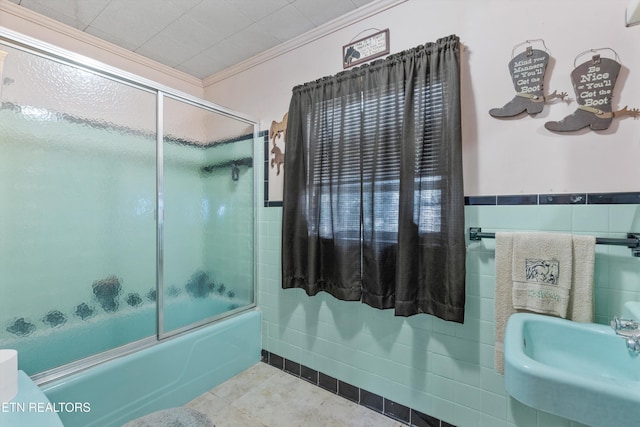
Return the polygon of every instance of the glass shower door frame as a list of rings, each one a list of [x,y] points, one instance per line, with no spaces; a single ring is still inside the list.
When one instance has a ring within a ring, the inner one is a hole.
[[[93,59],[55,46],[2,27],[0,27],[0,41],[10,47],[51,60],[76,67],[136,88],[156,94],[156,205],[155,209],[156,223],[156,336],[151,336],[96,354],[51,369],[37,374],[32,377],[37,384],[41,385],[107,361],[160,343],[165,339],[256,307],[257,293],[257,262],[258,256],[257,216],[258,202],[257,191],[259,182],[257,174],[253,173],[253,289],[253,298],[250,304],[240,307],[169,332],[165,332],[163,326],[164,313],[162,309],[164,285],[164,211],[163,139],[164,100],[166,96],[245,123],[253,128],[253,141],[257,141],[258,131],[258,122],[245,115],[159,83],[105,64]],[[254,143],[253,152],[253,162],[255,167],[257,150]]]
[[[257,225],[257,173],[253,177],[253,260],[253,302],[249,304],[189,324],[185,326],[167,331],[165,327],[165,282],[164,277],[165,259],[164,248],[165,236],[164,232],[165,214],[165,201],[164,184],[165,180],[164,167],[164,144],[165,130],[164,123],[165,99],[170,99],[203,109],[207,111],[243,122],[253,127],[252,139],[256,142],[257,134],[257,123],[237,115],[229,110],[223,109],[213,104],[188,96],[180,95],[159,90],[157,94],[157,121],[156,132],[157,204],[156,208],[157,216],[157,264],[156,268],[157,286],[157,339],[160,341],[233,315],[256,307],[257,289],[257,266],[256,262],[258,253],[256,241],[257,236],[255,232]],[[254,145],[254,167],[256,162],[255,143]]]

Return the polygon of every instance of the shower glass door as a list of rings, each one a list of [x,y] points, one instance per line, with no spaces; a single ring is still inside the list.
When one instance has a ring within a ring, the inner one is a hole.
[[[158,343],[163,338],[255,306],[254,289],[254,213],[255,209],[253,155],[255,123],[207,102],[107,66],[102,66],[28,38],[8,39],[0,27],[0,348],[18,349],[19,369],[44,382]]]
[[[165,337],[227,315],[253,304],[254,298],[254,224],[253,123],[245,122],[208,108],[168,96],[163,96],[163,131],[160,204],[163,208],[161,235],[163,240],[159,274],[161,278],[160,309],[160,338]]]
[[[151,91],[14,47],[0,44],[0,51],[5,52],[0,109],[0,348],[18,349],[20,367],[30,375],[57,367],[154,335],[156,312],[152,292],[156,286],[155,156],[156,152],[156,94]]]

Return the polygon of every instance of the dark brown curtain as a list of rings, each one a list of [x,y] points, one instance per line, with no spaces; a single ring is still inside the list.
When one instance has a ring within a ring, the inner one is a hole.
[[[324,290],[339,299],[360,301],[380,309],[393,308],[399,317],[428,312],[443,319],[462,323],[464,319],[465,281],[464,203],[462,177],[459,44],[458,36],[450,36],[370,64],[294,88],[288,115],[286,158],[284,169],[282,252],[283,288],[303,288],[310,296]]]

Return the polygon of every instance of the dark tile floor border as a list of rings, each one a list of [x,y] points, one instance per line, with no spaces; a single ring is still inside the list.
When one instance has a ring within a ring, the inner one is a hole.
[[[465,196],[465,205],[470,206],[495,206],[518,205],[574,205],[597,204],[640,204],[640,192],[619,192],[617,193],[582,193],[560,194],[537,194],[503,195],[471,196]]]
[[[405,406],[376,394],[360,388],[295,362],[263,349],[261,361],[309,382],[326,390],[402,423],[414,427],[456,427],[451,424]]]

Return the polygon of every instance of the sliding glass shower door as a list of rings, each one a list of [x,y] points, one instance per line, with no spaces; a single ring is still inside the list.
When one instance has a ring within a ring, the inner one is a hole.
[[[164,212],[162,229],[163,247],[161,276],[163,285],[161,297],[161,336],[165,336],[245,307],[253,301],[253,262],[254,258],[253,229],[254,178],[253,173],[253,126],[210,109],[170,97],[164,97],[162,186]]]
[[[61,375],[155,343],[159,340],[254,306],[254,199],[253,149],[255,123],[201,100],[164,88],[156,88],[151,82],[111,69],[103,70],[66,61],[63,54],[7,39],[0,33],[0,277],[0,348],[18,349],[19,367],[30,375]]]
[[[30,374],[43,371],[141,339],[155,334],[155,309],[144,309],[155,304],[146,297],[156,285],[155,265],[156,224],[154,214],[156,194],[155,161],[156,93],[114,80],[80,68],[0,44],[0,50],[5,52],[0,118],[0,348],[18,348],[20,366]]]

